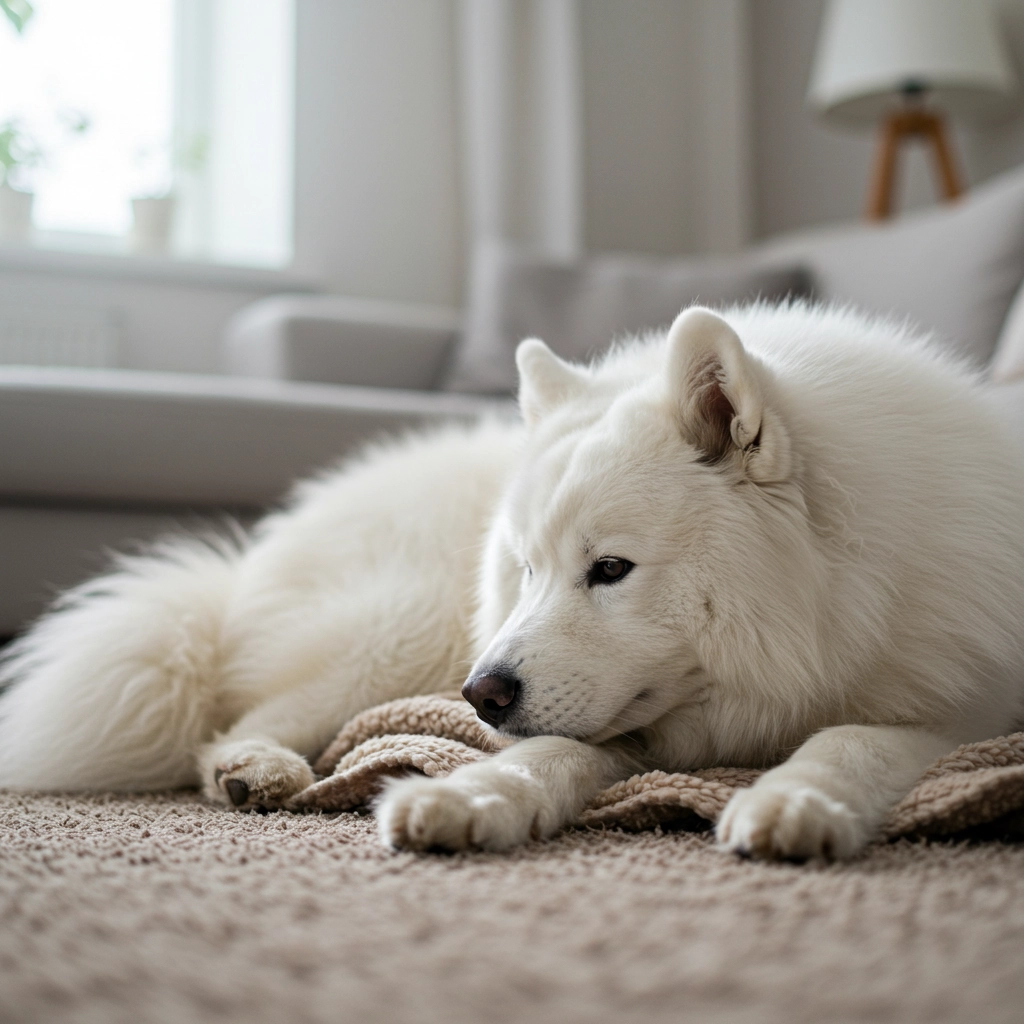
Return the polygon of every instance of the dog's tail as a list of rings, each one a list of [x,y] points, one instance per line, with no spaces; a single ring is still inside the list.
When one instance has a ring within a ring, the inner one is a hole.
[[[70,591],[25,635],[13,643],[0,662],[0,682],[9,686],[0,697],[0,788],[47,790],[148,790],[196,783],[195,749],[216,727],[219,667],[224,654],[224,621],[241,547],[234,539],[171,539],[160,542],[143,555],[119,556],[112,571]]]

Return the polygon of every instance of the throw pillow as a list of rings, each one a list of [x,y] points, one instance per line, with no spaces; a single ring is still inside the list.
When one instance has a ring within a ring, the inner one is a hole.
[[[669,325],[682,308],[696,302],[716,306],[761,298],[775,301],[790,295],[810,295],[809,277],[796,264],[757,257],[665,259],[607,255],[574,262],[561,261],[510,245],[492,244],[480,247],[473,261],[466,328],[446,386],[452,390],[492,393],[512,392],[516,386],[515,347],[526,337],[540,337],[565,359],[586,360],[599,354],[618,338]]]
[[[1024,168],[1018,168],[983,184],[958,203],[935,206],[880,225],[867,223],[790,235],[764,244],[759,250],[763,255],[803,262],[812,273],[819,298],[853,304],[873,312],[896,315],[934,332],[938,343],[980,369],[989,362],[1014,295],[1024,276]]]
[[[1018,290],[1007,316],[991,361],[990,375],[992,382],[1000,384],[1024,378],[1024,285]]]

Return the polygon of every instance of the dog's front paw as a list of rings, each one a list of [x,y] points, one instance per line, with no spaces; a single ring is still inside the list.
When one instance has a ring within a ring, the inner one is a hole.
[[[200,767],[204,793],[209,799],[244,809],[280,807],[292,796],[313,783],[316,779],[307,761],[298,754],[271,741],[262,738],[208,744],[200,753]]]
[[[716,827],[716,837],[720,846],[740,854],[769,859],[847,858],[859,851],[869,838],[860,817],[843,804],[810,785],[788,782],[771,782],[740,790],[733,795]]]
[[[540,784],[522,769],[510,765],[500,766],[481,765],[464,768],[445,779],[409,778],[392,782],[385,791],[376,808],[382,840],[387,846],[421,851],[435,849],[457,851],[473,848],[495,851],[505,850],[533,839],[546,838],[555,832],[560,824]]]

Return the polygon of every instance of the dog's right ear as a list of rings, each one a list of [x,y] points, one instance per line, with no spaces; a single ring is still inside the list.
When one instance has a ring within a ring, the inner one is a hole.
[[[555,408],[583,392],[587,385],[588,379],[585,371],[570,364],[558,357],[543,341],[534,338],[522,341],[516,349],[516,362],[520,380],[518,395],[520,409],[527,426],[531,427]]]
[[[715,464],[734,458],[749,478],[759,484],[785,480],[791,472],[791,452],[788,434],[767,395],[765,370],[747,353],[738,335],[724,319],[706,308],[692,307],[680,314],[669,329],[667,344],[667,378],[686,439],[702,453],[702,461]]]

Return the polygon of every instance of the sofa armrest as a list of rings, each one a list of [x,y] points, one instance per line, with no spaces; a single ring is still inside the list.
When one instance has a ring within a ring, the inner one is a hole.
[[[255,302],[241,310],[229,323],[224,340],[224,367],[229,373],[266,378],[434,391],[440,384],[461,327],[460,317],[455,311],[434,307],[341,298],[330,296],[277,296]]]
[[[487,415],[514,414],[514,405],[461,395],[228,377],[118,370],[0,367],[0,484],[0,503],[41,501],[129,506],[254,507],[276,501],[295,480],[330,464],[369,439],[432,424],[468,422]]]

